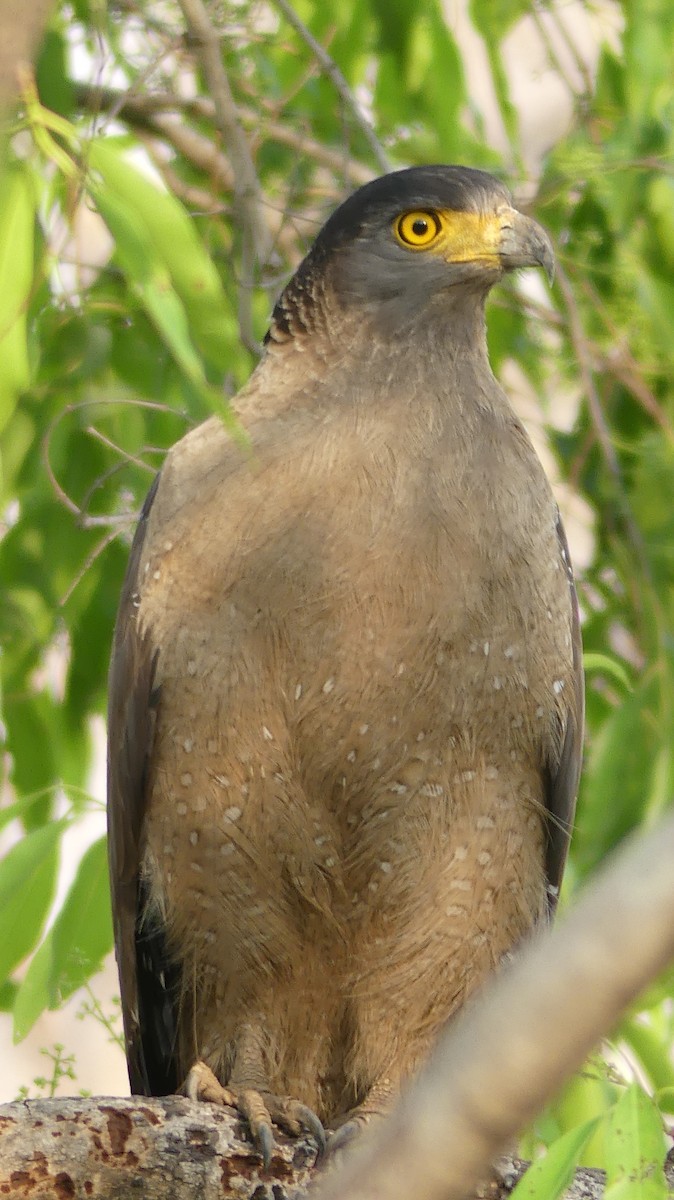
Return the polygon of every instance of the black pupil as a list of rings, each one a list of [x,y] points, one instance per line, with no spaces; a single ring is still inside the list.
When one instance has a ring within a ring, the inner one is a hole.
[[[427,219],[423,218],[416,218],[413,223],[412,228],[413,234],[418,237],[422,237],[427,233],[429,228]]]

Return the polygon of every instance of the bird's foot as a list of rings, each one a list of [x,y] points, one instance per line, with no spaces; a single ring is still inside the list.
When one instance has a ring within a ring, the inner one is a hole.
[[[269,1169],[274,1147],[273,1124],[296,1138],[306,1131],[312,1135],[318,1146],[317,1162],[322,1156],[326,1147],[326,1137],[323,1125],[312,1109],[291,1097],[280,1097],[263,1090],[239,1086],[235,1088],[222,1085],[213,1072],[203,1061],[198,1061],[191,1069],[187,1077],[184,1090],[189,1098],[234,1107],[246,1121],[254,1144],[263,1161],[265,1169]]]
[[[351,1145],[354,1140],[358,1138],[366,1126],[383,1118],[390,1107],[393,1094],[387,1080],[384,1085],[378,1089],[375,1095],[371,1094],[365,1102],[353,1109],[331,1127],[327,1147],[327,1155],[331,1158],[336,1155],[341,1156],[341,1152]]]

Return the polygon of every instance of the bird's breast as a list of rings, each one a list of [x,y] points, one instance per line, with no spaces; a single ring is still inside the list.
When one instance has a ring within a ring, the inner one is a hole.
[[[554,737],[560,698],[571,677],[570,598],[555,531],[556,507],[537,458],[517,425],[486,426],[479,452],[427,425],[361,421],[323,430],[310,427],[283,454],[261,455],[239,469],[196,475],[189,454],[175,454],[157,498],[162,536],[150,538],[142,576],[140,621],[151,626],[160,651],[158,672],[168,688],[190,679],[214,697],[225,725],[229,714],[254,713],[247,755],[264,754],[272,729],[285,729],[307,786],[338,796],[366,794],[373,775],[390,775],[391,786],[400,783],[400,766],[433,784],[431,742],[437,758],[456,758],[459,768],[470,771],[469,750],[454,753],[457,735],[466,747],[500,746],[502,751],[541,757],[546,740]]]

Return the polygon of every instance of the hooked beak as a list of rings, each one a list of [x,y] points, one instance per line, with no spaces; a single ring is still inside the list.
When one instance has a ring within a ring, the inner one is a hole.
[[[498,252],[503,270],[509,270],[532,266],[542,266],[550,283],[554,282],[555,258],[552,244],[546,232],[537,222],[512,208],[507,208],[500,215],[500,234]]]

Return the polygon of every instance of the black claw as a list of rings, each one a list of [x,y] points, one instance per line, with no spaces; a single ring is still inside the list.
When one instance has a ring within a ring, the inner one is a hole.
[[[338,1129],[331,1133],[329,1141],[327,1144],[327,1155],[331,1156],[340,1151],[350,1144],[358,1135],[362,1129],[362,1124],[358,1120],[350,1119],[340,1126]]]
[[[294,1115],[305,1129],[311,1134],[317,1143],[318,1147],[317,1162],[322,1158],[325,1152],[327,1144],[327,1140],[325,1130],[322,1123],[313,1110],[306,1106],[298,1103],[294,1108]]]
[[[274,1146],[274,1138],[273,1131],[270,1125],[266,1124],[261,1124],[257,1130],[255,1139],[258,1151],[262,1159],[263,1165],[265,1170],[270,1169]]]

